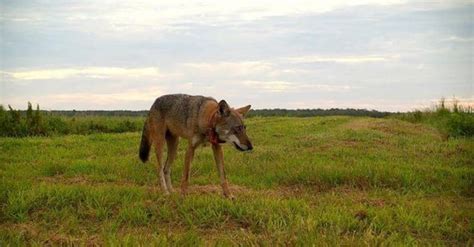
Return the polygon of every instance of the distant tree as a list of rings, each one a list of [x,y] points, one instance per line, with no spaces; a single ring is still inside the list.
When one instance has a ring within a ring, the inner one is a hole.
[[[21,119],[21,115],[20,111],[15,110],[9,105],[8,104],[9,110],[9,112],[7,120],[7,132],[9,136],[26,136],[27,134],[27,127],[22,123]]]
[[[459,104],[459,100],[455,98],[453,98],[453,104],[452,102],[453,108],[453,112],[457,113],[461,110],[458,108],[460,108]]]
[[[443,110],[446,109],[445,102],[446,101],[444,97],[443,96],[440,100],[439,109]]]
[[[28,131],[30,135],[34,134],[34,130],[33,115],[33,110],[32,105],[29,101],[26,113],[26,124]]]
[[[9,112],[11,117],[11,121],[17,124],[20,124],[21,120],[21,116],[19,111],[14,110],[11,106],[12,105],[8,105],[9,109]]]
[[[7,126],[7,122],[8,122],[7,118],[7,114],[5,109],[3,105],[0,105],[0,136],[6,136],[7,130],[8,132]]]
[[[42,120],[42,115],[40,109],[39,104],[37,104],[36,109],[32,118],[33,134],[36,135],[41,135],[45,134]]]

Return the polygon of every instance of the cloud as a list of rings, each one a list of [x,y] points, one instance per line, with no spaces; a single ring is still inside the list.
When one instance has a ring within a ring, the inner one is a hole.
[[[443,41],[454,42],[459,42],[463,43],[467,42],[470,43],[474,42],[474,37],[464,37],[454,36],[450,36],[450,37],[443,40]]]
[[[307,83],[300,83],[284,81],[243,81],[242,84],[252,88],[262,90],[266,92],[290,92],[313,91],[338,92],[347,91],[353,89],[353,87],[346,85],[331,85],[327,84]]]
[[[209,63],[184,63],[182,64],[185,68],[194,70],[197,72],[204,74],[213,74],[232,75],[236,76],[241,75],[248,75],[254,73],[260,73],[271,70],[273,65],[269,62],[261,61],[243,61],[233,62],[219,61],[221,62]]]
[[[406,0],[360,0],[310,1],[306,0],[284,1],[276,1],[266,0],[258,1],[246,0],[229,2],[219,0],[192,2],[182,0],[172,1],[139,0],[133,1],[120,0],[112,4],[106,1],[90,3],[86,1],[72,4],[52,4],[45,8],[30,9],[26,8],[19,8],[14,11],[6,11],[6,16],[10,21],[23,22],[31,21],[38,22],[48,22],[48,20],[61,19],[72,24],[79,23],[93,23],[107,26],[111,30],[119,31],[130,30],[146,30],[142,27],[153,28],[170,27],[174,24],[184,21],[202,24],[213,25],[217,23],[230,22],[254,21],[269,17],[312,14],[329,12],[337,9],[363,5],[389,5],[404,4]]]
[[[57,102],[67,102],[65,103],[86,101],[90,103],[101,105],[108,105],[120,101],[120,102],[133,101],[140,101],[152,99],[159,95],[163,94],[159,88],[149,88],[146,90],[129,90],[124,92],[116,93],[79,93],[63,94],[59,94],[49,95],[47,99]]]
[[[147,108],[158,95],[163,95],[165,91],[163,87],[152,86],[141,89],[130,89],[112,93],[96,92],[61,93],[53,94],[49,94],[38,96],[15,96],[7,98],[8,103],[19,109],[24,107],[25,102],[30,102],[39,103],[43,109],[116,109],[129,109],[131,104],[140,104],[139,109]]]
[[[77,77],[98,78],[103,79],[115,77],[145,77],[152,76],[154,77],[161,76],[157,68],[153,67],[137,68],[130,68],[108,67],[85,67],[83,68],[61,68],[51,69],[31,70],[11,72],[7,71],[3,71],[2,74],[5,74],[16,80],[35,80],[58,79],[64,79],[72,77]]]
[[[287,62],[296,64],[301,63],[339,63],[350,64],[367,63],[380,62],[384,62],[396,59],[400,56],[383,56],[375,55],[353,56],[326,56],[310,55],[308,56],[303,56],[291,57],[283,58],[282,60]]]
[[[430,99],[453,95],[468,97],[472,94],[472,22],[473,4],[452,1],[448,3],[393,1],[382,2],[373,0],[361,1],[245,1],[232,2],[210,1],[198,2],[146,0],[128,1],[123,0],[95,2],[88,0],[77,2],[55,1],[49,4],[19,1],[9,1],[4,4],[0,22],[4,30],[0,91],[0,102],[9,103],[16,98],[23,106],[27,100],[41,99],[40,106],[56,102],[56,108],[116,109],[121,101],[127,109],[147,109],[150,103],[139,98],[153,99],[160,94],[180,92],[192,94],[200,94],[234,100],[239,103],[260,102],[259,107],[293,107],[296,103],[308,107],[318,107],[318,100],[325,100],[327,107],[346,105],[374,107],[379,109],[394,107],[413,109],[413,99]],[[159,85],[161,89],[149,94],[146,85]]]
[[[244,81],[243,84],[252,88],[259,89],[263,90],[267,92],[283,92],[288,90],[291,89],[294,84],[290,82],[282,81]]]

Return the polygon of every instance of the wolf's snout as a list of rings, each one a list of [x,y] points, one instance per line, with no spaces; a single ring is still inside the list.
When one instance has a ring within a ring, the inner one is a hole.
[[[233,143],[234,145],[237,150],[242,151],[249,151],[253,149],[253,147],[251,143],[250,142],[246,144],[242,144],[234,142]]]
[[[248,142],[244,145],[242,145],[240,146],[242,150],[240,151],[249,151],[253,150],[253,147],[251,143],[249,142]]]
[[[253,150],[253,147],[251,143],[249,142],[247,146],[249,148],[246,150],[250,150],[248,151]]]

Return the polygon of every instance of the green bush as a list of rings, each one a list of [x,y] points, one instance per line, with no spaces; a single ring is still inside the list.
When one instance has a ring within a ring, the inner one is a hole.
[[[466,136],[470,137],[474,136],[474,116],[471,112],[471,114],[460,112],[454,112],[452,113],[451,113],[447,121],[447,129],[449,134],[453,136]]]
[[[0,104],[0,136],[18,137],[33,136],[49,136],[54,135],[77,134],[108,133],[117,133],[141,131],[144,121],[144,117],[131,117],[109,116],[59,116],[49,112],[45,112],[40,110],[38,105],[34,111],[31,103],[28,102],[28,107],[26,111],[15,110],[10,105],[8,111]]]
[[[68,125],[65,121],[58,117],[52,116],[51,116],[46,119],[46,133],[50,134],[48,135],[57,134],[69,134],[71,131],[69,126]]]
[[[3,136],[15,136],[19,137],[22,136],[26,136],[28,133],[28,127],[26,121],[21,118],[21,114],[20,112],[15,110],[10,106],[9,107],[9,111],[7,112],[3,107],[0,107],[0,122],[1,120],[0,126],[1,126],[0,130],[0,134]]]
[[[461,107],[454,98],[451,109],[447,107],[444,99],[441,99],[439,104],[434,109],[423,111],[417,110],[413,112],[403,113],[393,116],[397,118],[414,123],[423,123],[431,125],[449,137],[470,137],[474,136],[474,115],[471,107]]]

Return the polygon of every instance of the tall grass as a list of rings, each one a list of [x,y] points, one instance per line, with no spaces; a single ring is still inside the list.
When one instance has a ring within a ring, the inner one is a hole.
[[[448,137],[470,137],[474,136],[474,114],[472,106],[466,106],[460,105],[458,100],[454,99],[448,103],[443,97],[436,106],[430,109],[423,110],[418,110],[411,112],[394,115],[397,118],[414,123],[423,123],[428,124],[436,128],[441,132]]]
[[[38,104],[34,111],[30,102],[26,111],[15,110],[10,105],[8,111],[0,104],[0,136],[9,137],[42,136],[73,134],[111,133],[133,132],[141,130],[143,126],[144,117],[101,116],[60,116],[40,110]]]

